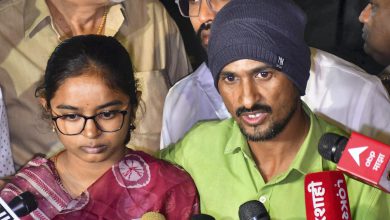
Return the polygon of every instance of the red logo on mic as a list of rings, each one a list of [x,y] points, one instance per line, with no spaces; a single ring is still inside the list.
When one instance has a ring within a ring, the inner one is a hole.
[[[390,155],[390,147],[380,142],[367,137],[358,133],[352,133],[341,157],[337,167],[341,170],[350,173],[363,181],[376,186],[380,188],[385,191],[389,192],[390,188],[390,182],[388,178],[388,175],[390,171],[390,165],[389,161]]]
[[[326,171],[324,172],[312,173],[305,175],[305,196],[306,212],[306,216],[308,220],[347,220],[352,219],[350,212],[347,188],[345,180],[342,172],[338,171]]]

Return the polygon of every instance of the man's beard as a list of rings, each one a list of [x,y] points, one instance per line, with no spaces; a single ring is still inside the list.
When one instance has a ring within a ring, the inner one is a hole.
[[[201,38],[201,32],[204,30],[209,30],[211,27],[212,22],[208,21],[209,22],[202,23],[198,31],[197,32],[197,36],[200,40]]]
[[[200,28],[199,29],[196,34],[197,38],[205,51],[207,52],[207,46],[204,45],[202,39],[202,31],[207,30],[209,30],[211,27],[212,22],[211,21],[207,21],[207,22],[201,24]]]
[[[263,132],[258,131],[259,126],[253,126],[253,133],[251,134],[246,131],[240,123],[238,123],[240,129],[242,134],[245,136],[248,141],[257,142],[261,142],[270,140],[274,138],[283,131],[286,126],[289,122],[296,111],[298,103],[300,102],[296,101],[293,106],[292,105],[287,115],[282,119],[278,121],[272,122],[271,120],[271,124],[269,128]],[[272,113],[272,109],[270,106],[266,105],[259,104],[255,104],[251,109],[247,109],[243,107],[237,109],[236,113],[237,117],[243,113],[246,112],[261,111],[267,113]]]

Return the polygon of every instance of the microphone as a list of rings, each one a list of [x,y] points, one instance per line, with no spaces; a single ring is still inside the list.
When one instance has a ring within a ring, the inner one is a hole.
[[[305,192],[306,220],[324,220],[328,219],[337,220],[347,220],[352,219],[350,209],[347,188],[345,179],[341,171],[326,171],[322,172],[312,173],[306,175],[304,180]]]
[[[197,215],[192,215],[191,218],[191,220],[215,220],[215,218],[209,215],[205,214],[195,214]]]
[[[255,200],[251,200],[251,201],[246,202],[239,206],[239,219],[242,220],[270,220],[270,217],[266,209],[263,204],[259,201]]]
[[[0,198],[0,220],[14,220],[12,219],[18,220],[20,216],[21,217],[27,215],[37,208],[38,206],[34,196],[31,192],[26,191],[15,197],[7,204],[4,200]]]
[[[349,139],[339,135],[331,133],[327,133],[322,136],[319,143],[318,150],[320,154],[323,158],[337,163],[337,168],[354,178],[362,181],[368,184],[378,188],[390,194],[390,146],[386,145],[385,144],[353,131]]]
[[[141,218],[141,220],[166,220],[166,218],[161,213],[155,212],[147,212],[143,214]]]

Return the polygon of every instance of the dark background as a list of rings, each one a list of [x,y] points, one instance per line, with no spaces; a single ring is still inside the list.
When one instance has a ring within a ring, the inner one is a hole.
[[[294,0],[306,13],[308,21],[305,34],[305,39],[309,46],[315,47],[334,54],[356,64],[371,74],[378,74],[384,67],[378,64],[363,51],[362,26],[358,19],[361,11],[367,4],[369,0]],[[165,6],[178,25],[183,37],[187,52],[189,56],[194,69],[206,59],[205,53],[197,40],[189,19],[182,17],[179,12],[174,0],[160,0]]]

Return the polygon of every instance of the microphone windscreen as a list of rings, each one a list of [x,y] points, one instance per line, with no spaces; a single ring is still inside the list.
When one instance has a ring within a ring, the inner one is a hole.
[[[242,220],[269,220],[270,218],[266,209],[262,203],[256,200],[253,200],[246,202],[239,207],[239,219]]]
[[[35,198],[35,197],[31,192],[27,191],[25,192],[24,192],[12,199],[8,204],[8,205],[17,216],[20,217],[24,216],[30,213],[35,210],[38,206],[38,204]]]
[[[324,159],[329,160],[335,163],[338,163],[341,157],[343,151],[348,141],[348,139],[347,138],[337,134],[331,133],[325,133],[320,139],[318,146],[318,150],[320,154]]]
[[[205,214],[197,214],[192,216],[191,215],[191,220],[215,220],[215,218],[209,215]]]
[[[141,218],[141,220],[166,220],[166,218],[161,213],[155,212],[148,212],[144,214],[143,214]]]

